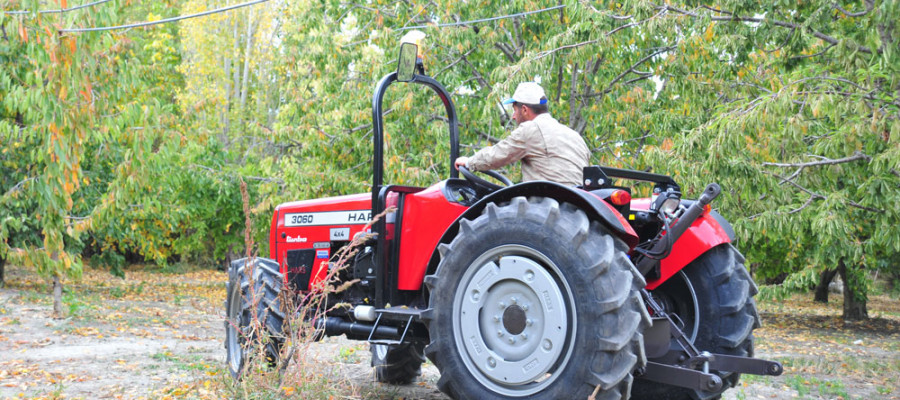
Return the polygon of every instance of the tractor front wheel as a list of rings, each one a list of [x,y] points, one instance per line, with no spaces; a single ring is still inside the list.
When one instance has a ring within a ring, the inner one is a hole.
[[[599,223],[590,221],[584,212],[569,204],[560,204],[552,199],[519,197],[504,205],[489,204],[481,216],[472,221],[462,219],[458,236],[450,244],[441,246],[442,259],[434,275],[425,278],[430,291],[430,314],[424,318],[432,341],[426,348],[426,354],[441,372],[438,388],[454,399],[540,399],[585,398],[595,393],[597,399],[628,399],[634,369],[645,365],[641,333],[649,324],[649,316],[638,293],[645,283],[626,255],[627,246]]]
[[[247,258],[233,261],[229,270],[226,305],[227,318],[225,322],[226,338],[225,343],[228,368],[233,378],[238,379],[259,345],[263,347],[264,356],[270,367],[278,364],[281,348],[284,342],[283,325],[285,317],[279,295],[283,286],[283,275],[279,272],[278,263],[270,259],[256,258],[250,263]]]
[[[396,345],[392,344],[370,344],[371,356],[371,364],[375,371],[376,381],[381,382],[395,384],[406,384],[410,383],[421,374],[421,365],[425,360],[424,351],[424,344],[416,342]]]

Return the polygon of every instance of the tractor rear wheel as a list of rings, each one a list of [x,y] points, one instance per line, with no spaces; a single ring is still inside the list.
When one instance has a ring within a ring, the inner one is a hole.
[[[421,374],[421,365],[425,361],[424,350],[424,344],[415,342],[417,343],[405,343],[397,345],[379,344],[371,344],[370,349],[372,354],[371,361],[371,366],[374,367],[376,380],[380,382],[395,384],[409,384]]]
[[[264,345],[265,359],[272,368],[278,364],[281,348],[284,342],[283,326],[285,317],[279,295],[283,286],[283,276],[279,271],[279,266],[273,259],[255,258],[251,264],[247,258],[233,261],[229,270],[229,278],[226,303],[227,318],[225,322],[226,338],[225,343],[228,367],[233,378],[238,379],[246,366],[247,362],[256,352],[255,345]],[[259,320],[259,328],[253,328],[253,320]]]
[[[744,265],[744,257],[730,244],[723,244],[706,252],[665,283],[652,291],[652,295],[661,303],[668,313],[677,315],[684,325],[681,329],[699,350],[713,353],[748,357],[753,355],[753,344],[752,331],[760,325],[753,296],[758,292]],[[684,400],[689,399],[718,399],[724,391],[738,384],[740,373],[721,373],[723,384],[721,390],[714,392],[689,390],[639,379],[635,380],[632,394],[635,399]]]
[[[425,281],[430,290],[429,307],[433,310],[423,318],[428,326],[431,342],[426,348],[426,354],[441,372],[438,388],[454,399],[541,399],[586,398],[596,392],[596,399],[627,399],[632,381],[632,370],[645,364],[641,333],[649,324],[649,317],[638,291],[645,283],[626,255],[627,245],[599,223],[590,221],[584,212],[569,204],[560,204],[554,199],[517,197],[505,205],[488,204],[483,214],[471,221],[462,219],[458,235],[450,244],[441,246],[442,259],[434,275],[427,276]]]

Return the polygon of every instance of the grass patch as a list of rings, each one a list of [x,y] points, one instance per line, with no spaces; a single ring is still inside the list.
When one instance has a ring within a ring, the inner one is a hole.
[[[797,391],[801,398],[807,397],[811,394],[827,398],[839,398],[848,399],[849,395],[846,390],[844,383],[839,380],[833,379],[820,379],[816,377],[797,375],[793,375],[784,379],[787,385]]]
[[[368,353],[363,350],[368,347],[364,344],[352,346],[344,346],[340,348],[338,354],[336,358],[337,362],[344,363],[348,363],[357,364],[361,362],[364,357],[368,357]],[[359,353],[363,353],[362,355]]]
[[[210,370],[216,368],[205,361],[201,355],[185,355],[173,353],[169,351],[153,354],[151,358],[170,367],[170,370],[176,371],[199,372]]]

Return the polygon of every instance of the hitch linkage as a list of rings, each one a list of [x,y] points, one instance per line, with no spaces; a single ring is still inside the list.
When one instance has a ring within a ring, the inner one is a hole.
[[[645,336],[645,346],[647,350],[648,361],[646,367],[635,371],[636,378],[697,390],[708,391],[721,391],[723,382],[717,371],[777,376],[783,372],[783,366],[777,362],[746,357],[716,354],[698,350],[673,320],[653,298],[646,289],[642,289],[641,293],[645,303],[653,313],[653,325]],[[672,338],[682,350],[669,348]]]

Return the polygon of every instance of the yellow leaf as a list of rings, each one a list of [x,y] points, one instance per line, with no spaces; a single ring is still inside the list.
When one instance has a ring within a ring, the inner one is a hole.
[[[707,28],[704,35],[704,40],[709,41],[713,38],[714,32],[713,30],[714,22],[710,22],[710,23]]]

